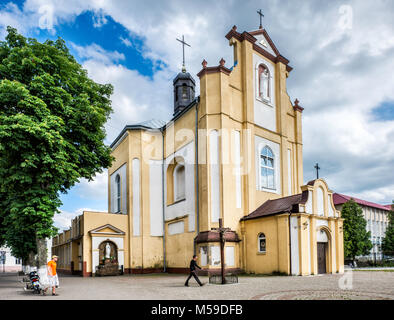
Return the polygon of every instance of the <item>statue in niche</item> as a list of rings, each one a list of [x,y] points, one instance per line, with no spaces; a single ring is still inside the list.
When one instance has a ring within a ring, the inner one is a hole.
[[[116,244],[110,241],[111,240],[107,240],[102,242],[99,246],[99,263],[96,267],[95,275],[99,276],[114,275],[119,275],[121,272],[118,261],[118,250]]]
[[[109,243],[107,241],[107,243],[105,247],[105,257],[106,259],[110,259],[111,255],[110,256],[111,252],[111,247]]]
[[[259,68],[259,93],[260,97],[266,100],[269,100],[269,89],[270,91],[269,85],[270,77],[269,73],[268,68],[262,65],[260,65]]]
[[[116,263],[118,258],[118,254],[116,245],[110,241],[108,239],[107,241],[103,241],[99,246],[99,258],[100,264],[112,263]]]

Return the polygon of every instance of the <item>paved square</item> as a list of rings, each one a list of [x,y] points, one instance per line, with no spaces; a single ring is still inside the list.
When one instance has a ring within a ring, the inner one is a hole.
[[[344,283],[343,275],[327,275],[303,277],[273,276],[262,276],[258,277],[246,276],[239,276],[239,284],[223,285],[207,284],[200,288],[194,280],[190,280],[190,287],[184,287],[186,275],[162,274],[140,275],[127,275],[116,277],[106,277],[84,278],[76,276],[59,276],[60,286],[57,291],[60,295],[56,297],[49,295],[45,296],[39,296],[23,290],[22,277],[15,274],[0,273],[0,300],[23,300],[27,299],[42,300],[62,299],[71,300],[124,299],[133,300],[144,299],[151,300],[184,299],[188,300],[195,299],[213,300],[217,299],[230,300],[242,300],[247,299],[262,300],[273,299],[277,300],[312,299],[345,300],[394,299],[394,272],[374,271],[354,271],[346,275],[347,280],[351,279],[352,289],[348,290],[341,290],[339,286]],[[201,281],[208,283],[208,277],[200,276]]]

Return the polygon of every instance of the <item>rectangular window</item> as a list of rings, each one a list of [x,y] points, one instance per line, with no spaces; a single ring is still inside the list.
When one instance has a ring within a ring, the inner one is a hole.
[[[206,246],[202,246],[204,247],[200,247],[200,258],[201,260],[200,259],[201,266],[206,266],[208,263],[208,247]]]
[[[220,255],[220,247],[218,246],[211,246],[211,266],[220,266],[220,260],[221,262]]]
[[[234,266],[235,264],[235,248],[232,246],[227,246],[229,247],[225,247],[225,262],[227,267]]]

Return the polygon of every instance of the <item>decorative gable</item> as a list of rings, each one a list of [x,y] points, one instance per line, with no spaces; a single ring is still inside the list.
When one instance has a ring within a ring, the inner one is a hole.
[[[89,231],[90,234],[101,235],[125,235],[125,232],[109,224],[106,224],[106,225],[99,227]]]
[[[255,44],[275,57],[280,56],[280,54],[278,50],[266,31],[265,29],[258,29],[260,30],[249,32],[249,33],[254,36],[257,40]]]

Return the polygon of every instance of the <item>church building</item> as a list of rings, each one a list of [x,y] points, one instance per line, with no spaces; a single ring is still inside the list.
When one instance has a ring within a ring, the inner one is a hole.
[[[333,193],[322,178],[303,184],[302,121],[303,108],[296,99],[293,104],[286,90],[286,82],[292,69],[287,59],[281,55],[265,29],[240,33],[235,26],[225,35],[233,52],[233,61],[226,63],[222,58],[217,65],[211,66],[204,60],[196,79],[183,68],[173,81],[174,103],[172,120],[166,123],[158,119],[126,126],[111,145],[114,162],[108,172],[108,212],[85,212],[73,220],[71,228],[54,238],[52,252],[59,256],[58,267],[61,271],[88,276],[105,273],[105,265],[117,266],[121,273],[188,272],[188,265],[194,253],[198,256],[198,263],[206,272],[213,273],[220,271],[221,256],[219,232],[219,219],[227,230],[224,234],[224,261],[227,272],[242,272],[259,274],[282,273],[290,275],[314,275],[322,273],[340,273],[344,272],[342,219],[333,202]],[[200,85],[199,96],[195,91],[197,77]]]

